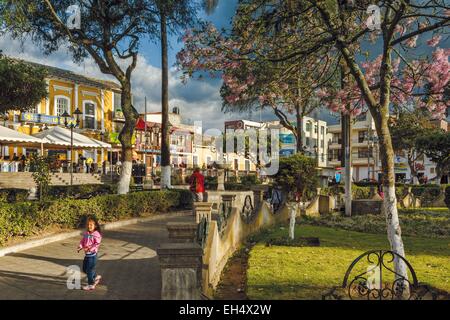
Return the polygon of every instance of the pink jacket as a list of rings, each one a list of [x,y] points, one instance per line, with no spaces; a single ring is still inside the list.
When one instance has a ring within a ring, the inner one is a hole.
[[[95,231],[91,233],[87,231],[83,233],[83,237],[80,242],[79,247],[81,249],[90,248],[86,252],[86,254],[94,254],[98,252],[98,249],[100,245],[102,238],[101,234],[97,231]]]

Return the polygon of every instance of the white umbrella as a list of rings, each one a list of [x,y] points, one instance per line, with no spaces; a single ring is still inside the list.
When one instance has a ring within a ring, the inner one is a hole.
[[[61,127],[55,126],[48,129],[38,133],[34,134],[35,137],[42,139],[46,147],[51,147],[60,146],[71,147],[71,134],[70,130]],[[73,147],[78,148],[111,148],[110,144],[91,138],[76,132],[73,132]]]
[[[36,144],[40,145],[44,141],[38,137],[34,137],[17,131],[0,125],[0,144],[13,144],[11,143],[18,144]]]

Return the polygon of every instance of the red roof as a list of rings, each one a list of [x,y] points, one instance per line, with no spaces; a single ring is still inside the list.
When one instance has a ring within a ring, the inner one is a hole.
[[[155,126],[157,126],[161,127],[161,125],[157,123],[151,122],[146,122],[141,118],[139,118],[136,123],[135,129],[138,130],[144,131],[146,126],[147,128],[147,130]]]
[[[139,118],[136,123],[135,129],[137,130],[144,131],[145,129],[145,125],[147,128],[147,130],[151,130],[151,128],[157,126],[161,128],[161,124],[153,122],[146,122],[141,118]],[[173,126],[170,126],[170,133],[173,133],[174,131],[181,132],[189,134],[193,134],[194,132],[191,130],[186,129]]]

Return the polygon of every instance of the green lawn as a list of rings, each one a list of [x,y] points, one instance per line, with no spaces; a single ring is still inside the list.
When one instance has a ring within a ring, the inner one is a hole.
[[[365,251],[376,249],[390,249],[385,233],[364,233],[322,226],[305,225],[301,224],[296,227],[296,237],[320,237],[320,247],[265,246],[266,241],[271,238],[287,236],[287,228],[277,227],[262,233],[254,238],[259,242],[251,250],[249,260],[249,267],[247,273],[247,294],[250,299],[321,299],[322,294],[332,287],[341,284],[345,273],[348,267],[353,260]],[[402,236],[406,250],[406,257],[416,271],[419,282],[425,282],[437,288],[450,292],[450,236],[446,237],[442,235],[438,238],[434,238],[414,236]]]

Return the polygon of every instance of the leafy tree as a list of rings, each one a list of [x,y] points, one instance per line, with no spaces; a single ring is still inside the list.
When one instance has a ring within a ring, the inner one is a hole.
[[[134,0],[118,1],[114,0],[82,1],[64,0],[56,1],[46,0],[42,1],[8,0],[1,0],[0,5],[0,17],[5,31],[9,32],[15,37],[25,39],[30,37],[33,42],[41,47],[46,54],[54,52],[63,46],[68,46],[74,60],[78,62],[89,56],[93,58],[102,73],[114,76],[121,85],[121,108],[125,117],[125,124],[118,137],[122,146],[122,155],[123,171],[119,183],[118,192],[122,194],[129,191],[131,174],[133,146],[132,139],[138,114],[132,103],[131,76],[137,64],[139,44],[142,38],[154,36],[157,32],[157,11],[154,1],[146,0]],[[77,5],[80,9],[81,24],[80,28],[69,28],[66,23],[71,14],[66,11],[71,5]]]
[[[400,109],[397,118],[391,118],[390,126],[390,130],[392,137],[392,144],[396,153],[405,152],[407,161],[410,168],[411,175],[414,181],[418,182],[418,171],[415,165],[415,163],[419,158],[423,156],[423,151],[417,149],[417,140],[421,137],[428,134],[433,131],[432,127],[429,121],[429,117],[426,110],[406,110]]]
[[[310,191],[315,191],[318,186],[318,180],[316,170],[316,164],[314,159],[298,153],[288,157],[282,157],[279,162],[279,170],[273,177],[275,184],[281,187],[286,193],[291,200],[295,199],[297,195],[300,196],[300,200],[305,200],[311,198],[312,192]]]
[[[171,183],[170,149],[169,120],[168,63],[168,41],[167,37],[169,33],[175,34],[181,29],[185,29],[189,26],[195,23],[195,15],[197,7],[191,4],[190,0],[158,0],[156,3],[159,19],[159,36],[161,43],[162,80],[161,110],[162,114],[161,147],[161,165],[162,171],[161,184],[161,188],[170,187]],[[212,3],[209,7],[212,9]]]
[[[436,177],[432,180],[436,180],[439,184],[441,179],[444,174],[448,174],[450,170],[450,132],[445,132],[439,129],[422,136],[417,139],[417,149],[422,152],[436,164]]]
[[[26,111],[35,106],[44,98],[47,96],[47,91],[45,79],[46,74],[45,69],[33,66],[24,62],[4,56],[0,53],[0,112],[3,113],[11,110]]]
[[[34,154],[33,154],[30,161],[30,167],[32,172],[32,176],[34,181],[38,187],[39,191],[39,199],[42,200],[45,198],[48,192],[48,188],[50,181],[50,159]]]

